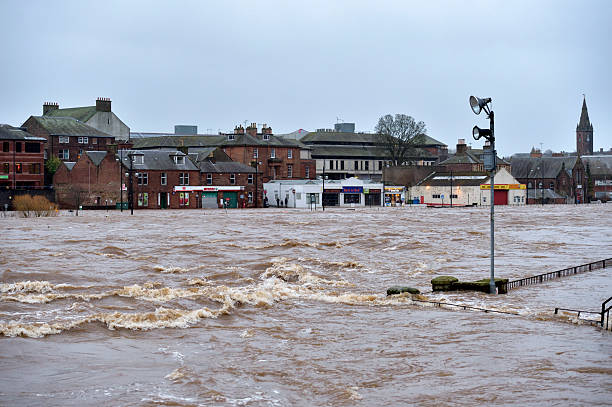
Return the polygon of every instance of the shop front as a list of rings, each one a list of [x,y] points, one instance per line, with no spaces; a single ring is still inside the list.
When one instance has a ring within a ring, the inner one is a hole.
[[[404,190],[404,186],[391,186],[389,187],[385,187],[384,206],[400,206],[403,202]]]
[[[244,186],[174,186],[174,193],[179,195],[179,207],[182,208],[193,206],[200,208],[214,209],[215,208],[236,208],[245,206],[243,201],[246,199],[244,193]],[[239,193],[241,194],[239,198]]]

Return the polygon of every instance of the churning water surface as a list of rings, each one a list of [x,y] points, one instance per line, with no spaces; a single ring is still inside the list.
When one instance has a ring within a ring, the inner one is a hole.
[[[489,277],[489,208],[432,209],[408,207],[346,210],[337,208],[314,212],[290,209],[161,211],[87,212],[78,218],[66,213],[54,218],[0,218],[3,241],[0,256],[0,358],[1,362],[0,399],[2,405],[248,406],[439,405],[609,405],[612,398],[612,334],[577,319],[574,315],[554,316],[554,307],[597,311],[612,294],[611,268],[559,279],[494,296],[467,292],[431,293],[431,278],[448,274],[467,281]],[[515,279],[612,257],[612,205],[496,207],[496,276]],[[413,299],[472,305],[508,314],[440,308]],[[386,288],[398,284],[418,287],[423,294],[386,297]]]

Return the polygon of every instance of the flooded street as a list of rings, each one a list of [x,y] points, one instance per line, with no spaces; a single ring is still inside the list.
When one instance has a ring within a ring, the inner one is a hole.
[[[0,341],[2,374],[0,397],[3,405],[245,406],[504,405],[605,406],[612,400],[612,334],[570,317],[554,316],[554,307],[597,311],[612,294],[611,267],[561,279],[495,296],[467,292],[431,293],[431,278],[448,274],[465,281],[489,277],[489,208],[434,209],[406,207],[346,210],[338,208],[315,212],[289,209],[160,211],[88,212],[78,218],[66,213],[56,218],[0,218],[3,245],[0,255]],[[612,257],[612,205],[496,207],[496,277],[516,279]],[[386,288],[399,284],[420,288],[421,299],[470,305],[511,313],[501,314],[441,308],[412,301],[410,296],[386,297]]]

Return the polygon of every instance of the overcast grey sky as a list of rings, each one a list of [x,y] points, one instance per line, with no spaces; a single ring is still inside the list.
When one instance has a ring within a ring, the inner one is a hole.
[[[359,131],[372,131],[380,115],[403,112],[427,123],[428,134],[454,148],[458,138],[471,139],[472,126],[487,127],[485,115],[475,116],[467,105],[470,94],[493,98],[498,152],[502,155],[529,151],[532,146],[575,152],[575,132],[584,92],[594,128],[594,147],[612,148],[612,1],[252,1],[1,1],[0,123],[20,125],[31,115],[41,115],[43,101],[56,101],[63,107],[92,105],[97,97],[111,97],[114,111],[133,131],[171,132],[175,124],[197,124],[201,132],[229,131],[244,121],[270,124],[276,133],[332,127],[338,119],[355,123]]]

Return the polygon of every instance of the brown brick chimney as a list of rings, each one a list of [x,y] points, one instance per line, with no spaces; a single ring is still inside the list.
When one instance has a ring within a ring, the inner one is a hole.
[[[530,157],[533,158],[541,158],[542,156],[542,155],[541,151],[532,147],[532,149],[530,153]]]
[[[458,139],[458,142],[456,148],[456,154],[459,155],[465,155],[465,154],[467,150],[467,146],[465,142],[465,139]]]
[[[266,125],[268,124],[264,124],[262,127],[262,134],[266,134],[271,135],[272,133],[272,128],[268,126]]]
[[[247,133],[248,134],[253,137],[256,137],[257,133],[257,127],[256,123],[251,123],[251,125],[247,127],[246,131]]]
[[[244,134],[245,130],[243,126],[241,125],[237,126],[235,126],[234,130],[234,134]]]
[[[43,105],[43,115],[45,115],[49,112],[53,110],[59,109],[59,104],[56,102],[45,102]]]
[[[105,112],[111,112],[111,100],[110,98],[106,98],[98,97],[96,101],[96,111]]]

